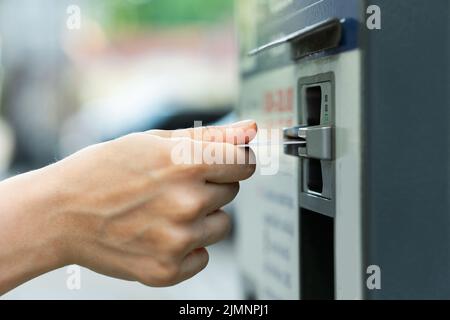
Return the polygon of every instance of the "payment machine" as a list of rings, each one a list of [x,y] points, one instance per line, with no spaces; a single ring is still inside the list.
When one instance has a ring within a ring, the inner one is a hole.
[[[237,0],[237,6],[241,56],[239,114],[241,118],[256,119],[261,129],[279,131],[283,139],[276,149],[276,169],[264,174],[257,170],[256,176],[243,184],[236,202],[236,244],[245,292],[248,298],[267,299],[359,299],[450,298],[450,160],[449,156],[450,60],[450,1],[444,0]],[[263,147],[255,146],[257,156]]]

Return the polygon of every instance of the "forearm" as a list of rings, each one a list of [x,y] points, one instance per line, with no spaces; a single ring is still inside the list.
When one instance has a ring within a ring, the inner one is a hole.
[[[0,183],[0,295],[37,276],[62,266],[63,262],[61,255],[63,245],[62,241],[63,223],[58,217],[59,208],[57,196],[49,190],[53,182],[50,177],[46,179],[40,179],[43,174],[42,169],[15,177]]]

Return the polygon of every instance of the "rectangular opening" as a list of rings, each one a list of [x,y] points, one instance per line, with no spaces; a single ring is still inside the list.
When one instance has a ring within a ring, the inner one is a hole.
[[[342,26],[340,21],[336,18],[330,19],[318,24],[316,27],[300,33],[293,37],[292,42],[292,55],[293,59],[300,59],[317,52],[338,47],[342,38]],[[319,1],[314,1],[318,3]]]
[[[306,209],[300,208],[300,266],[301,298],[307,300],[331,300],[335,299],[334,256],[334,219],[329,217]]]
[[[307,182],[308,190],[321,194],[323,191],[323,181],[322,170],[321,161],[316,159],[308,159],[308,166],[307,173],[308,171]]]
[[[311,86],[306,88],[306,100],[307,122],[307,126],[313,126],[320,125],[321,121],[321,116],[322,94],[322,90],[320,85],[316,86]]]

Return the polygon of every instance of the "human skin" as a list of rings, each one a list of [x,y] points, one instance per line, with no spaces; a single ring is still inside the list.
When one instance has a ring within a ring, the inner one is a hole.
[[[17,176],[0,183],[0,295],[33,278],[50,271],[68,265],[77,264],[106,275],[122,279],[137,281],[149,286],[170,286],[192,277],[206,267],[209,258],[206,247],[223,239],[230,229],[230,218],[221,208],[234,199],[239,189],[239,181],[249,178],[255,171],[255,164],[207,164],[203,163],[175,164],[171,158],[171,150],[183,138],[172,138],[173,131],[152,131],[143,133],[132,134],[112,141],[88,147],[61,161],[41,169]],[[213,143],[226,152],[233,152],[237,155],[250,152],[235,145],[249,142],[256,134],[256,124],[252,121],[245,121],[227,127],[199,128],[181,131],[193,145],[204,148]],[[235,134],[233,138],[200,134],[211,131]]]

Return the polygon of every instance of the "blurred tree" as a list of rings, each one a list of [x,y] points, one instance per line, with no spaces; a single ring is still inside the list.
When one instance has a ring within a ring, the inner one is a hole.
[[[124,25],[131,26],[141,26],[150,25],[164,27],[188,24],[205,24],[214,23],[232,17],[233,13],[233,0],[127,0],[113,0],[115,1],[107,0],[108,6],[111,11],[113,24],[119,27]]]

